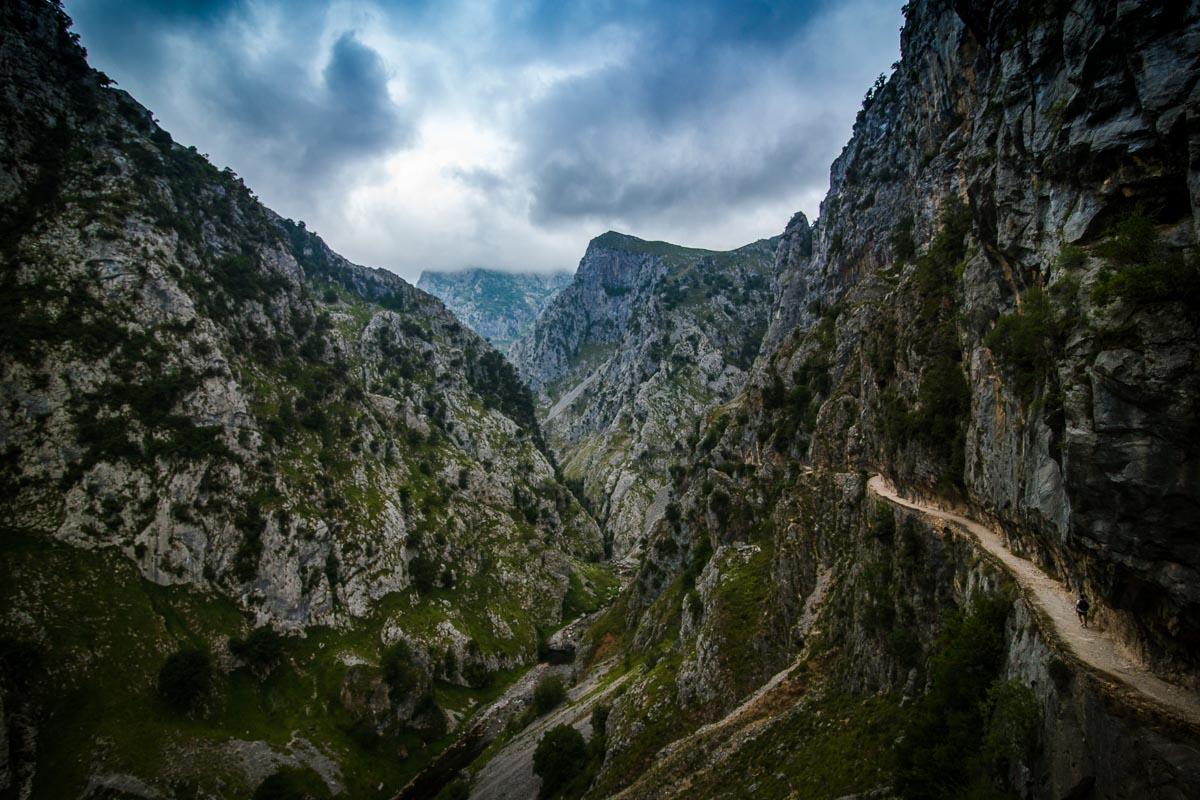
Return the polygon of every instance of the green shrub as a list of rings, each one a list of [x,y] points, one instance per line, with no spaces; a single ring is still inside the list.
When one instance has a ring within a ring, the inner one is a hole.
[[[309,767],[287,767],[280,769],[265,779],[255,790],[251,800],[322,800],[331,797],[328,787],[317,773]]]
[[[197,709],[210,693],[213,674],[211,659],[207,651],[197,648],[182,648],[167,658],[159,672],[157,683],[157,690],[160,697],[168,706],[177,711],[186,713]]]
[[[909,260],[915,255],[917,250],[914,235],[915,220],[913,215],[909,214],[896,224],[891,235],[891,241],[894,257],[897,262],[905,262]]]
[[[965,462],[965,440],[971,397],[970,388],[960,364],[943,355],[929,365],[922,374],[918,395],[918,409],[910,413],[908,428],[911,435],[924,443],[937,461],[943,465],[942,481],[951,486],[961,485]]]
[[[257,577],[259,563],[263,549],[262,536],[262,525],[252,518],[238,520],[242,538],[235,553],[233,563],[233,570],[235,578],[242,583],[250,582]]]
[[[728,520],[732,509],[732,502],[730,497],[724,489],[718,488],[713,491],[709,496],[709,508],[720,525],[724,526]]]
[[[566,690],[562,680],[558,676],[552,675],[542,679],[535,688],[533,695],[533,703],[539,715],[544,715],[562,703],[566,697]]]
[[[707,535],[702,535],[699,539],[693,543],[689,551],[688,562],[682,577],[682,583],[685,589],[693,588],[697,579],[713,555],[713,550]]]
[[[476,689],[481,689],[489,687],[492,683],[494,678],[493,674],[489,671],[485,663],[481,661],[473,661],[462,667],[462,676],[469,686]]]
[[[894,514],[886,504],[880,504],[876,511],[874,518],[871,524],[871,535],[876,539],[886,544],[890,544],[894,537],[896,529]]]
[[[480,396],[486,406],[497,410],[514,421],[529,434],[535,443],[541,443],[541,434],[531,393],[509,362],[496,351],[490,349],[476,357],[473,349],[468,351],[467,377],[470,384]]]
[[[926,253],[918,258],[914,278],[917,289],[924,297],[942,296],[953,285],[956,269],[966,255],[965,237],[971,231],[971,217],[969,209],[957,198],[952,198],[942,208],[939,220],[940,228]]]
[[[459,662],[455,650],[451,647],[447,647],[443,655],[442,664],[443,675],[446,680],[451,680],[459,671]]]
[[[272,272],[260,263],[257,258],[242,254],[224,257],[211,266],[211,275],[215,282],[227,291],[234,302],[259,301],[265,303],[269,297],[286,288],[287,282],[285,278]]]
[[[786,398],[786,389],[781,377],[777,374],[773,374],[770,381],[764,387],[762,391],[762,405],[764,410],[771,410],[779,408],[784,405]]]
[[[246,638],[235,638],[230,641],[230,649],[233,655],[238,658],[252,671],[260,675],[267,675],[284,655],[284,637],[268,625],[254,629]]]
[[[438,566],[433,560],[423,555],[416,555],[409,563],[409,570],[414,586],[420,594],[428,594],[434,587],[438,577]]]
[[[1038,731],[1041,721],[1041,711],[1036,697],[1031,688],[1016,680],[995,682],[989,689],[984,706],[984,713],[988,721],[983,743],[983,755],[997,771],[1006,772],[1009,765],[1029,760],[1038,739]]]
[[[606,748],[607,736],[607,722],[610,712],[609,706],[596,705],[593,709],[591,716],[592,737],[588,744],[590,755],[594,762],[602,762]]]
[[[896,789],[901,796],[921,798],[957,798],[974,795],[973,790],[990,785],[994,776],[989,754],[984,752],[985,732],[988,728],[987,699],[1003,659],[1005,622],[1012,601],[1002,596],[977,597],[974,609],[967,615],[956,614],[950,617],[939,640],[936,653],[930,664],[930,690],[913,706],[903,737],[896,747],[897,763]]]
[[[1046,379],[1054,367],[1062,333],[1062,325],[1047,294],[1036,286],[1026,292],[1022,306],[1012,313],[1001,315],[993,328],[985,338],[985,345],[992,350],[1012,380],[1017,395],[1027,402],[1031,401],[1039,384]]]
[[[416,663],[411,648],[402,639],[384,650],[380,664],[383,679],[389,688],[389,698],[393,704],[399,704],[409,694],[420,685],[424,673]]]
[[[178,417],[171,423],[176,426],[165,441],[155,439],[149,449],[149,454],[153,456],[160,455],[187,460],[197,460],[208,457],[220,458],[230,456],[230,451],[221,438],[222,429],[219,425],[207,426],[199,426],[182,417]]]
[[[1092,301],[1103,306],[1117,299],[1144,305],[1180,300],[1193,310],[1200,309],[1200,261],[1177,251],[1171,252],[1161,244],[1155,223],[1141,208],[1111,224],[1105,232],[1107,238],[1095,247],[1095,252],[1117,266],[1116,270],[1107,270],[1100,276],[1092,291]]]
[[[1080,268],[1086,263],[1087,257],[1087,252],[1084,248],[1077,245],[1068,244],[1064,244],[1055,259],[1055,263],[1058,268],[1067,271],[1072,271]]]
[[[1194,311],[1200,308],[1200,260],[1186,257],[1181,253],[1171,253],[1145,263],[1131,265],[1117,271],[1108,271],[1101,275],[1092,291],[1092,300],[1098,304],[1106,305],[1117,299],[1133,304],[1144,305],[1176,301],[1181,301]]]
[[[567,725],[559,725],[546,732],[539,742],[533,756],[534,771],[541,779],[541,798],[550,798],[555,796],[585,769],[587,762],[586,746],[582,735],[572,727]]]
[[[912,667],[918,663],[921,653],[920,641],[910,629],[903,627],[896,627],[889,632],[887,640],[888,651],[902,667]]]
[[[120,460],[139,461],[143,451],[136,441],[130,438],[130,427],[127,421],[119,418],[101,417],[91,413],[79,416],[76,420],[79,442],[88,449],[83,461],[84,468],[100,461],[107,460]]]
[[[1124,265],[1141,264],[1153,257],[1159,246],[1157,229],[1154,222],[1141,208],[1109,224],[1105,231],[1105,240],[1095,247],[1095,251],[1102,257]]]

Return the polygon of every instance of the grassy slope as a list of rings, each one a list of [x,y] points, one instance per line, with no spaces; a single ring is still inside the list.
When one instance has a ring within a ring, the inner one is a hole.
[[[229,637],[246,634],[251,624],[227,599],[178,587],[162,587],[141,579],[125,558],[113,551],[87,551],[10,531],[0,541],[0,607],[32,609],[26,614],[7,614],[0,618],[0,639],[39,639],[42,656],[36,699],[44,703],[38,742],[38,775],[34,798],[77,796],[96,772],[166,777],[179,798],[209,792],[230,797],[247,791],[239,763],[220,752],[232,740],[259,740],[284,754],[293,738],[302,737],[338,762],[346,790],[354,797],[388,796],[449,741],[450,736],[427,740],[414,731],[369,742],[353,733],[354,718],[338,699],[347,661],[377,662],[379,631],[388,621],[416,622],[408,597],[390,596],[371,618],[349,630],[311,629],[305,638],[288,637],[285,660],[262,681],[244,669],[220,670],[207,709],[189,718],[172,711],[159,700],[155,690],[157,672],[167,654],[182,646],[203,646],[215,652],[220,663]],[[517,673],[501,673],[484,691],[438,683],[434,697],[443,708],[465,711],[498,693]]]

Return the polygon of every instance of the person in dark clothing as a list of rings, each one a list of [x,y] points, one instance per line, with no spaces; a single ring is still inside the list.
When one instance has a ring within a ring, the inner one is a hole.
[[[1084,628],[1088,628],[1087,617],[1090,607],[1089,603],[1085,596],[1081,593],[1076,604],[1075,609],[1081,623]]]

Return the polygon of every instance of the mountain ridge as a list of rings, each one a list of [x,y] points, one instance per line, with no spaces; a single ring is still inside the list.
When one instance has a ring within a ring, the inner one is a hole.
[[[1190,124],[1200,63],[1197,9],[1149,4],[919,2],[906,4],[900,63],[866,97],[814,225],[794,216],[775,254],[768,328],[741,391],[710,410],[669,469],[662,514],[646,533],[634,578],[582,647],[583,671],[622,676],[625,689],[608,710],[605,761],[591,772],[587,797],[763,796],[919,796],[1117,797],[1129,793],[1190,795],[1200,787],[1200,751],[1191,732],[1087,668],[1039,620],[1012,577],[942,523],[871,495],[866,475],[881,472],[908,497],[960,506],[1004,533],[1004,546],[1058,583],[1057,593],[1085,594],[1109,645],[1184,692],[1196,688],[1195,548],[1185,531],[1198,509],[1193,434],[1200,362],[1196,341],[1197,199]],[[545,332],[551,355],[520,369],[540,396],[564,370],[554,332]],[[1013,749],[1001,756],[987,748],[1011,722]],[[635,667],[607,667],[613,651]]]
[[[136,101],[88,67],[64,12],[53,3],[24,0],[0,8],[6,34],[0,42],[0,138],[7,156],[0,165],[0,303],[0,431],[4,558],[0,568],[0,698],[6,741],[0,760],[0,792],[54,796],[115,792],[160,796],[183,787],[211,796],[248,796],[276,769],[299,770],[330,791],[384,797],[447,743],[452,726],[513,673],[536,661],[543,632],[593,607],[612,585],[596,524],[555,476],[528,394],[502,356],[459,323],[441,302],[389,272],[353,266],[303,226],[265,209],[237,176],[173,140]],[[173,676],[171,664],[190,664],[192,678]]]
[[[629,564],[636,556],[647,531],[666,510],[664,489],[668,468],[707,409],[733,396],[743,383],[766,327],[776,239],[761,240],[724,253],[643,240],[611,231],[591,240],[571,283],[547,307],[509,354],[519,374],[537,394],[540,419],[565,475],[590,502],[607,527],[614,556]]]
[[[548,273],[534,272],[517,272],[479,268],[470,268],[456,271],[423,271],[416,285],[442,300],[453,313],[473,330],[503,352],[523,334],[558,292],[571,281],[570,273],[562,271]]]
[[[1200,746],[1193,717],[1200,680],[1200,460],[1200,161],[1200,9],[1169,4],[919,0],[906,4],[900,62],[867,93],[815,223],[796,213],[777,236],[722,253],[607,232],[591,240],[571,281],[502,357],[438,300],[390,274],[350,265],[304,227],[263,208],[239,179],[172,140],[135,101],[89,69],[59,5],[23,0],[1,6],[0,147],[0,512],[0,797],[245,796],[285,787],[297,796],[428,796],[492,800],[539,791],[547,750],[565,763],[562,797],[1172,798],[1200,796]],[[1073,628],[1077,596],[1090,598],[1088,630]]]

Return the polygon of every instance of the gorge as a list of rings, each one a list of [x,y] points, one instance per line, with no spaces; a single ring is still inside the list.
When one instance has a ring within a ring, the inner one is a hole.
[[[797,212],[775,236],[721,252],[608,232],[591,239],[571,279],[468,273],[422,279],[447,305],[392,273],[348,262],[305,226],[266,209],[237,175],[173,139],[144,107],[89,66],[61,6],[41,0],[13,0],[0,7],[0,262],[0,437],[3,522],[0,587],[0,797],[763,798],[1183,798],[1200,796],[1200,14],[1197,4],[914,0],[906,5],[899,62],[867,94],[814,221]],[[1078,596],[1089,599],[1088,628],[1074,618]]]

